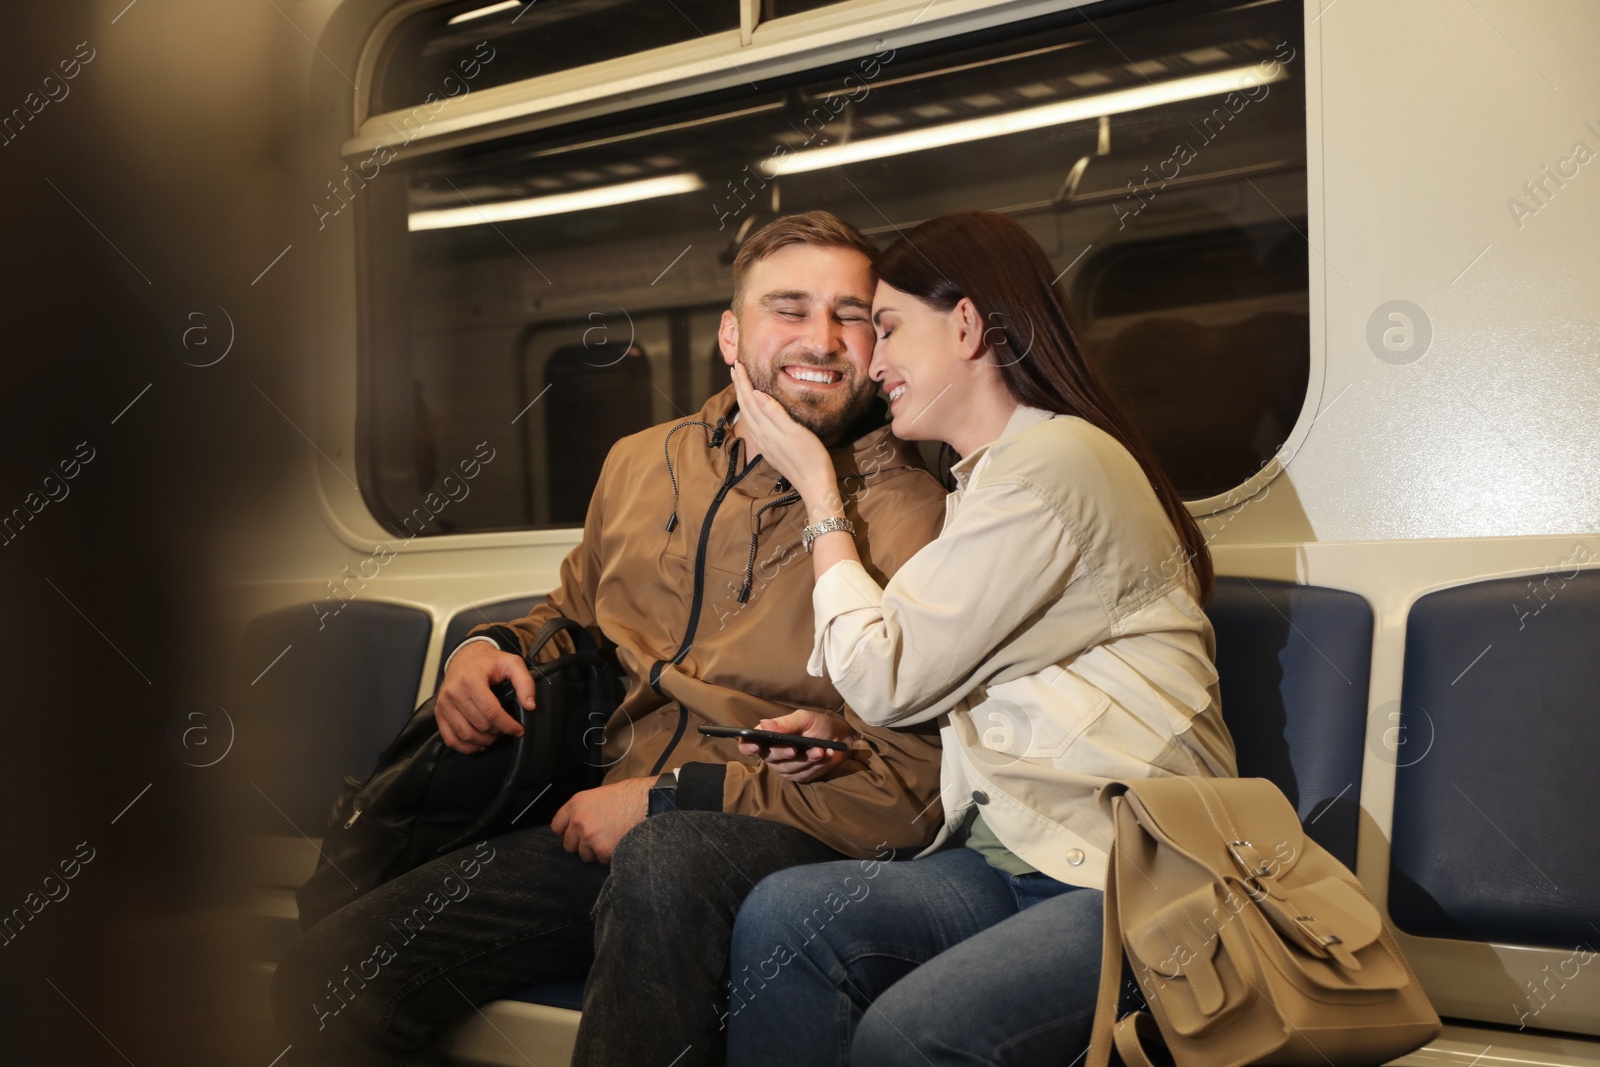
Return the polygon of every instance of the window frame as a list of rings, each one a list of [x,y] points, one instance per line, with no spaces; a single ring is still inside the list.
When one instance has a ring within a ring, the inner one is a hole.
[[[339,157],[353,163],[388,145],[400,161],[545,128],[620,114],[650,105],[692,98],[741,84],[746,76],[776,77],[858,59],[884,50],[942,40],[1094,4],[1096,0],[934,0],[848,0],[787,18],[758,23],[759,0],[727,0],[741,5],[742,28],[483,90],[445,101],[408,143],[395,130],[406,111],[367,114],[371,83],[385,45],[406,19],[451,0],[407,0],[378,17],[360,47],[357,78]],[[1324,227],[1321,104],[1321,36],[1311,0],[1300,0],[1304,25],[1309,339],[1308,387],[1300,412],[1283,445],[1260,470],[1231,490],[1185,504],[1197,518],[1241,508],[1285,471],[1320,415],[1337,397],[1325,404],[1327,276],[1322,253]],[[374,308],[370,293],[370,258],[374,251],[369,202],[356,203],[356,237],[348,258],[355,317],[356,379],[332,394],[350,396],[348,444],[356,476],[365,485],[366,430],[364,394],[369,387]],[[377,518],[364,487],[355,501],[340,482],[350,482],[343,473],[318,469],[325,513],[342,541],[365,549],[395,536]],[[575,544],[579,526],[430,535],[407,542],[407,550]]]

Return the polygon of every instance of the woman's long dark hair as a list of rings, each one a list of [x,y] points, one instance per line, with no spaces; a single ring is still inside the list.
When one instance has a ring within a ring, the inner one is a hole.
[[[1199,585],[1202,603],[1210,597],[1215,576],[1206,541],[1154,454],[1085,361],[1082,346],[1062,294],[1053,282],[1054,268],[1038,242],[1016,221],[994,212],[972,211],[947,215],[924,222],[890,246],[877,260],[879,279],[941,311],[951,311],[964,296],[974,303],[985,329],[984,337],[1009,391],[1021,404],[1081,418],[1115,438],[1139,462],[1183,544]]]

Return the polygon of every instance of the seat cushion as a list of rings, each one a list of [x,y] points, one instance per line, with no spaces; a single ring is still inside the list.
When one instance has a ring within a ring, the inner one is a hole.
[[[1371,607],[1358,595],[1344,591],[1255,578],[1222,577],[1206,610],[1215,630],[1223,716],[1235,743],[1240,776],[1268,778],[1280,787],[1298,812],[1310,836],[1350,868],[1355,862],[1373,627]]]
[[[584,988],[584,981],[575,980],[531,986],[509,995],[506,999],[570,1009],[577,1011],[581,1010]]]
[[[1404,761],[1397,774],[1388,904],[1392,918],[1403,930],[1428,936],[1565,948],[1600,937],[1592,923],[1600,913],[1600,819],[1596,818],[1595,758],[1600,751],[1600,573],[1568,565],[1535,577],[1491,580],[1434,592],[1416,601],[1407,622],[1400,728],[1419,754]]]

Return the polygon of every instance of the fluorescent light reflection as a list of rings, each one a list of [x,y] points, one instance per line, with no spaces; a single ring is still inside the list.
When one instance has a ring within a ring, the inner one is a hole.
[[[486,203],[457,208],[416,211],[409,213],[408,230],[414,231],[487,224],[573,212],[698,191],[706,186],[696,174],[679,174],[534,198]]]
[[[504,0],[504,2],[497,3],[484,7],[471,10],[455,16],[448,20],[446,25],[453,25],[523,6],[522,0]]]
[[[1243,90],[1284,80],[1287,75],[1281,63],[1271,76],[1264,75],[1257,65],[1240,67],[1049,104],[998,115],[972,119],[798,152],[762,162],[761,169],[770,176],[793,174],[1017,133]]]

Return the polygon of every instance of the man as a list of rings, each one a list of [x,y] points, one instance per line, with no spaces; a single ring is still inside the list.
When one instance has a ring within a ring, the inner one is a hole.
[[[936,733],[872,729],[846,710],[829,682],[806,673],[813,632],[811,567],[801,546],[804,506],[767,464],[748,455],[729,386],[691,418],[628,436],[611,449],[589,508],[582,541],[563,562],[560,585],[534,614],[510,624],[480,627],[451,656],[435,707],[441,735],[460,752],[476,752],[519,728],[489,690],[509,678],[526,707],[533,707],[534,687],[522,654],[541,625],[558,614],[575,619],[615,651],[632,685],[607,727],[605,783],[573,797],[547,826],[516,832],[421,866],[322,920],[288,953],[274,978],[273,1009],[296,1055],[315,1058],[351,1040],[393,1063],[442,1063],[430,1049],[438,1030],[479,1004],[533,983],[588,976],[575,1064],[693,1064],[720,1045],[722,985],[733,918],[743,897],[768,873],[801,863],[915,852],[931,841],[938,819],[924,816],[939,789]],[[779,218],[745,242],[735,263],[735,294],[718,333],[725,362],[742,361],[756,383],[829,443],[864,562],[884,579],[939,531],[945,494],[909,447],[891,436],[867,372],[872,350],[873,247],[857,231],[825,212]],[[794,709],[839,709],[864,740],[826,781],[796,785],[740,758],[736,741],[700,735],[699,724],[751,726]]]

